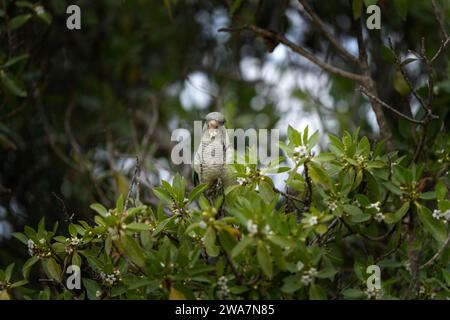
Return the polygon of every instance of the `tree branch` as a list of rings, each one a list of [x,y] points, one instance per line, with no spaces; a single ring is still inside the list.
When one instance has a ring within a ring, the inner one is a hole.
[[[314,24],[328,40],[342,57],[354,64],[359,64],[359,61],[342,46],[339,42],[334,35],[333,35],[327,30],[325,25],[320,18],[306,0],[299,0],[303,7]]]
[[[422,124],[422,121],[412,118],[402,113],[388,104],[377,97],[368,92],[366,88],[362,86],[359,87],[359,88],[361,92],[365,95],[371,100],[373,100],[382,106],[388,109],[396,114],[401,117],[413,123],[418,124]]]
[[[376,84],[372,78],[368,61],[367,52],[363,34],[363,30],[364,26],[360,18],[356,25],[356,30],[358,47],[359,55],[359,65],[361,70],[366,77],[366,81],[364,81],[363,85],[368,93],[375,98],[370,100],[373,110],[376,116],[377,122],[379,126],[380,132],[381,137],[386,140],[386,146],[389,151],[393,151],[394,147],[392,139],[392,135],[389,126],[388,126],[386,117],[382,109],[383,104],[379,102],[381,101],[378,97],[377,88]]]
[[[256,25],[246,24],[242,26],[235,28],[222,28],[217,31],[222,32],[235,32],[239,31],[246,30],[253,32],[253,33],[265,38],[269,38],[277,41],[285,45],[295,52],[321,68],[326,71],[332,74],[346,78],[355,81],[362,82],[367,78],[359,74],[352,73],[336,67],[324,62],[317,58],[311,53],[295,44],[282,35],[278,33],[257,27]]]

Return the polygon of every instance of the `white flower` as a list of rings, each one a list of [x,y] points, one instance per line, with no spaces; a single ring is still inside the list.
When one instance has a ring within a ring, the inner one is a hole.
[[[219,289],[217,292],[217,294],[220,298],[224,298],[229,295],[230,291],[227,284],[228,280],[225,276],[221,276],[218,280],[217,282]]]
[[[242,177],[238,177],[237,180],[238,184],[240,185],[244,185],[246,183],[246,179]]]
[[[75,246],[76,246],[80,243],[80,239],[76,238],[78,237],[74,237],[70,239],[71,244]]]
[[[382,289],[378,289],[374,287],[370,287],[372,288],[367,288],[365,292],[368,298],[371,299],[376,299],[378,300],[382,298],[384,293]]]
[[[203,221],[200,221],[199,226],[200,228],[205,229],[206,229],[207,225],[205,222],[206,221],[201,220]]]
[[[448,223],[450,220],[450,209],[443,212],[441,210],[435,209],[432,214],[432,216],[436,219],[441,220],[445,223]]]
[[[374,218],[377,222],[381,222],[384,221],[385,217],[383,213],[379,212],[377,212]]]
[[[221,285],[222,286],[227,284],[228,280],[225,276],[221,276],[218,280],[218,285]]]
[[[258,226],[256,224],[255,225],[251,219],[247,221],[247,228],[248,232],[252,235],[256,234],[258,231]]]
[[[267,235],[273,234],[273,233],[269,225],[265,225],[264,230],[263,228],[263,233]]]
[[[251,174],[251,168],[250,167],[246,167],[246,174],[249,175]]]
[[[312,267],[313,268],[310,268],[308,272],[310,276],[314,278],[317,274],[318,273],[316,269]]]
[[[45,11],[44,7],[39,5],[40,6],[36,6],[35,9],[34,9],[37,15],[41,15],[41,14],[45,13]]]
[[[403,265],[408,272],[411,273],[412,273],[412,271],[411,266],[409,261],[405,261],[404,260]]]
[[[33,240],[29,239],[27,242],[28,248],[28,252],[31,257],[32,255],[33,257],[34,253],[35,244]]]
[[[299,146],[294,148],[294,152],[301,158],[301,157],[305,157],[307,154],[307,148],[304,146]]]
[[[101,291],[96,291],[96,296],[98,299],[101,295],[102,294]]]
[[[328,205],[328,209],[331,211],[333,211],[337,209],[337,205],[336,201],[332,201],[334,202],[330,202]]]
[[[368,209],[372,209],[373,208],[377,210],[378,211],[380,211],[380,208],[381,204],[378,200],[378,202],[370,204],[371,205],[367,206]]]
[[[41,238],[39,241],[40,244],[45,244],[46,240],[45,242],[45,239]]]
[[[296,267],[297,271],[301,271],[303,269],[304,265],[302,262],[303,261],[298,261],[296,265]]]
[[[315,216],[311,216],[308,221],[309,225],[312,226],[316,225],[318,222],[318,218]]]
[[[312,278],[308,275],[302,275],[301,282],[305,285],[307,285],[311,283],[312,282]]]
[[[317,270],[314,268],[310,268],[307,272],[306,270],[302,276],[301,280],[304,285],[308,285],[309,284],[313,281],[317,274]]]

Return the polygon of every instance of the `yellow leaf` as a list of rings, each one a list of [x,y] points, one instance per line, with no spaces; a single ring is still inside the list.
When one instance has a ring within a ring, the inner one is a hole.
[[[169,296],[169,300],[186,300],[186,298],[183,293],[177,290],[173,287],[171,287],[171,290]]]
[[[230,226],[226,226],[222,227],[232,236],[235,237],[239,236],[240,234],[239,230],[236,229]]]
[[[8,290],[4,290],[0,292],[0,301],[3,300],[10,300],[10,297],[7,291]]]
[[[410,90],[409,86],[407,82],[400,71],[398,69],[394,74],[393,78],[393,82],[394,88],[397,92],[403,96],[407,96],[409,94]]]

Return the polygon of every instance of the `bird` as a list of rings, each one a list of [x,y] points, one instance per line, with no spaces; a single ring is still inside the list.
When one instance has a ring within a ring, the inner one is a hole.
[[[232,178],[227,165],[232,162],[234,150],[230,141],[225,124],[225,118],[223,114],[219,112],[212,112],[207,114],[205,118],[206,122],[203,127],[200,143],[194,157],[193,170],[193,176],[194,184],[205,183],[209,185],[206,193],[210,200],[215,198],[223,192],[224,188],[232,184]]]

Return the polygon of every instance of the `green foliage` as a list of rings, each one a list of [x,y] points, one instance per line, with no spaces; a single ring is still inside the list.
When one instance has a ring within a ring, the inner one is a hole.
[[[344,133],[342,139],[331,135],[328,152],[316,153],[312,151],[318,140],[318,131],[309,136],[308,127],[301,133],[290,126],[288,143],[280,145],[288,159],[281,158],[267,167],[238,164],[231,165],[239,183],[228,188],[225,198],[219,197],[212,204],[202,195],[208,185],[199,185],[187,193],[185,179],[177,174],[171,183],[165,181],[153,190],[161,202],[156,208],[140,203],[130,208],[120,196],[115,208],[108,209],[99,204],[93,204],[94,222],[77,221],[58,233],[58,225],[47,231],[43,218],[36,229],[27,226],[23,233],[16,233],[15,237],[27,246],[31,257],[22,268],[24,280],[11,282],[13,264],[0,273],[2,297],[69,299],[202,299],[226,298],[245,299],[395,299],[410,296],[444,299],[450,297],[450,280],[449,249],[443,246],[449,235],[450,206],[446,168],[449,164],[447,139],[436,141],[439,157],[419,165],[412,163],[408,157],[399,157],[396,152],[384,153],[382,143],[372,147],[367,137],[358,138],[358,132]],[[70,264],[81,266],[83,289],[72,291],[65,289],[66,274],[64,269]],[[382,289],[374,293],[366,290],[367,266],[377,264],[382,270]],[[31,277],[30,273],[44,274],[53,281],[53,287],[45,283],[32,284],[29,289],[22,288]],[[276,189],[271,177],[282,172],[287,174],[286,185],[290,187],[289,193]],[[419,283],[416,292],[411,293],[410,285],[416,276]],[[411,258],[411,249],[422,253],[417,261]],[[430,263],[426,264],[437,252],[441,253]],[[226,214],[218,216],[223,205]]]

